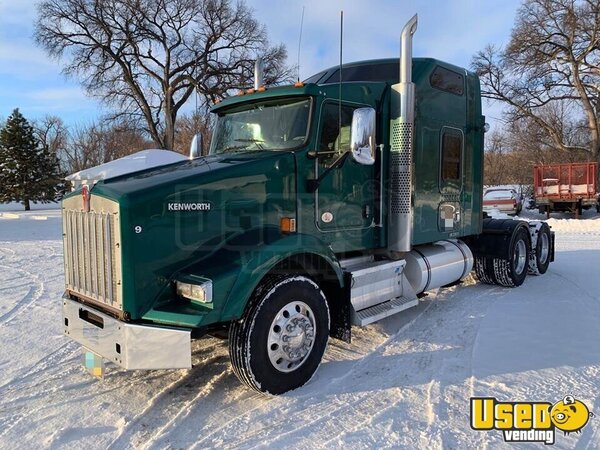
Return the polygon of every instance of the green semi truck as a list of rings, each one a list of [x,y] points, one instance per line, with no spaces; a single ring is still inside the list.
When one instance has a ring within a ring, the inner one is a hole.
[[[485,124],[477,75],[433,58],[412,58],[412,38],[418,23],[415,15],[402,30],[400,59],[359,62],[328,69],[292,86],[264,87],[258,69],[254,88],[214,105],[215,125],[207,156],[199,156],[197,142],[189,160],[102,180],[71,192],[62,202],[66,290],[63,299],[64,333],[85,347],[95,362],[108,360],[126,369],[191,368],[191,340],[210,334],[228,338],[233,370],[242,382],[258,391],[279,394],[304,385],[316,372],[330,337],[350,341],[352,325],[363,326],[417,305],[426,291],[460,282],[474,269],[481,282],[513,287],[522,284],[528,273],[544,274],[554,254],[554,237],[546,223],[486,218],[482,211],[482,171]]]

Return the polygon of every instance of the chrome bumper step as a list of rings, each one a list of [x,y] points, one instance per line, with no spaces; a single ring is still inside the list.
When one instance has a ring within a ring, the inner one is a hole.
[[[369,324],[398,313],[418,305],[419,303],[419,298],[412,299],[403,297],[399,297],[373,306],[353,313],[353,324],[361,326],[365,326]]]

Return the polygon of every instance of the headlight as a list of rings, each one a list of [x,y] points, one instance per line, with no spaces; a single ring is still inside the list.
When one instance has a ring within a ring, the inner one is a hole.
[[[199,279],[198,282],[188,282],[176,281],[176,290],[177,294],[190,300],[205,303],[212,303],[212,281],[207,279]]]

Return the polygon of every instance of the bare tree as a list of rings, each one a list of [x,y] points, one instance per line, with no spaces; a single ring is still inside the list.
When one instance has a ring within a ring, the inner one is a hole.
[[[56,116],[48,115],[41,119],[34,121],[33,124],[34,134],[40,143],[45,149],[59,158],[63,170],[68,170],[68,164],[65,168],[65,161],[61,159],[66,149],[69,142],[69,131],[62,119]]]
[[[70,138],[61,155],[62,159],[66,161],[69,173],[73,173],[81,170],[99,165],[144,149],[152,148],[154,144],[146,139],[142,130],[136,128],[133,124],[123,121],[119,123],[112,123],[102,122],[76,127],[71,131]]]
[[[177,124],[175,138],[175,150],[186,155],[189,153],[189,146],[195,134],[202,134],[204,144],[203,153],[207,154],[212,131],[213,121],[214,118],[207,107],[204,107],[191,114],[182,114],[179,119]]]
[[[38,43],[52,56],[61,57],[68,61],[64,68],[66,74],[80,77],[89,94],[99,97],[116,110],[118,116],[123,115],[143,121],[151,138],[162,148],[174,149],[176,122],[179,111],[196,89],[204,102],[211,102],[224,97],[229,90],[247,87],[252,76],[254,60],[260,55],[265,63],[265,81],[271,84],[290,79],[291,71],[285,66],[286,52],[284,45],[269,46],[266,29],[253,18],[252,11],[242,2],[234,3],[230,0],[44,0],[39,4],[35,35]]]
[[[486,146],[484,156],[484,183],[490,185],[499,185],[507,183],[506,175],[508,167],[507,155],[509,151],[506,145],[506,135],[500,132],[493,132],[486,140]]]
[[[600,161],[600,3],[596,0],[526,0],[518,12],[509,45],[503,50],[489,45],[472,59],[472,67],[481,77],[483,95],[509,105],[509,122],[524,121],[534,126],[546,136],[544,144],[563,151],[588,152],[593,160]],[[564,120],[578,115],[584,122],[584,127],[579,120],[579,132],[576,139],[571,139],[576,135],[565,131],[574,124]],[[564,114],[563,106],[569,108],[569,115]]]

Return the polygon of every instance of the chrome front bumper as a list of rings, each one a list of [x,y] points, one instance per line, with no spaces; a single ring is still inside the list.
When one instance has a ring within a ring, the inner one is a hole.
[[[65,335],[73,339],[88,349],[128,370],[141,369],[168,369],[191,368],[191,331],[171,328],[125,323],[69,298],[63,296],[63,322]]]

